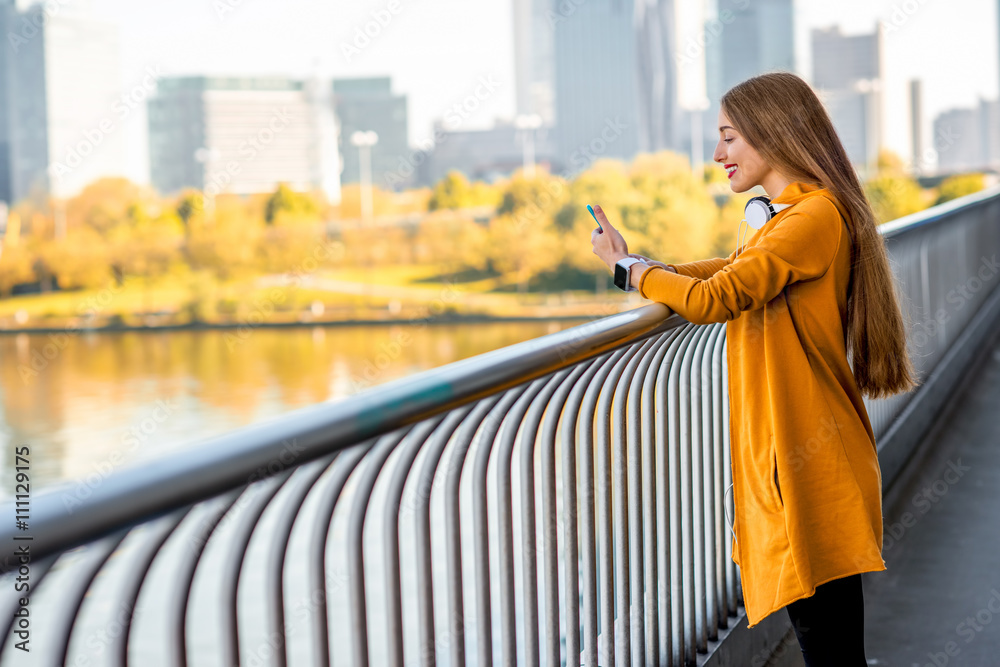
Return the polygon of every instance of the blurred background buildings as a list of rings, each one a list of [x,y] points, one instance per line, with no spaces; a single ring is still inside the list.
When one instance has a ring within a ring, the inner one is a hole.
[[[124,135],[114,129],[139,107],[147,104],[150,182],[164,195],[187,188],[244,194],[271,191],[282,181],[297,189],[320,189],[336,203],[341,185],[365,181],[389,190],[435,184],[451,169],[487,182],[538,164],[554,173],[573,175],[601,156],[629,160],[639,153],[672,150],[689,156],[696,169],[710,160],[718,139],[715,124],[720,96],[739,81],[765,71],[795,71],[806,77],[821,96],[861,177],[873,174],[885,140],[887,87],[906,87],[908,106],[911,141],[910,174],[920,176],[1000,168],[1000,107],[996,99],[981,99],[974,108],[954,108],[925,120],[922,81],[886,81],[884,22],[877,21],[869,32],[845,34],[838,24],[809,30],[810,71],[803,72],[803,54],[796,49],[796,4],[791,0],[563,0],[511,0],[516,106],[515,118],[496,118],[493,128],[469,128],[444,114],[433,122],[433,142],[415,148],[410,141],[408,95],[394,92],[390,76],[330,79],[269,77],[165,76],[154,70],[131,90],[121,85],[118,26],[95,20],[83,4],[46,15],[43,4],[2,2],[0,23],[9,45],[0,51],[0,201],[11,203],[36,192],[65,199],[100,177],[124,173]]]

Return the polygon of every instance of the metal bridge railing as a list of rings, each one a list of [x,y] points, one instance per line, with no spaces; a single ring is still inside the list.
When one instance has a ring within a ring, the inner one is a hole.
[[[0,649],[1,664],[224,665],[460,665],[691,664],[737,615],[741,592],[725,515],[724,492],[731,483],[724,324],[694,326],[655,303],[381,385],[343,400],[318,405],[205,442],[166,458],[114,472],[95,487],[73,482],[34,496],[27,532],[14,529],[14,502],[5,505],[0,537],[5,575],[0,584],[0,614],[6,638]],[[882,226],[911,325],[910,341],[920,375],[930,372],[998,282],[980,269],[1000,248],[1000,192],[994,189]],[[866,403],[878,437],[907,404],[908,394]],[[18,575],[30,579],[30,604],[13,586]],[[32,653],[15,648],[27,636]],[[27,544],[29,563],[18,557]]]

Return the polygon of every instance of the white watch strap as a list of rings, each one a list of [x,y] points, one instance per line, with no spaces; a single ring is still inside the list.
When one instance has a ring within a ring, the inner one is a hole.
[[[617,263],[627,270],[626,277],[626,292],[637,291],[637,288],[631,284],[631,267],[637,263],[645,263],[644,261],[637,258],[629,257],[619,259]]]

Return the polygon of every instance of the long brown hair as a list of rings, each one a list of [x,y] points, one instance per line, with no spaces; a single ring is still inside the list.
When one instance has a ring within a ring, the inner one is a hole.
[[[919,384],[907,350],[906,330],[884,240],[877,228],[876,218],[861,183],[826,110],[813,89],[797,75],[787,72],[771,72],[753,77],[736,85],[722,96],[720,106],[735,128],[770,167],[792,180],[817,185],[827,189],[849,213],[847,224],[852,239],[847,326],[848,353],[852,358],[854,375],[860,392],[874,399],[910,390]]]

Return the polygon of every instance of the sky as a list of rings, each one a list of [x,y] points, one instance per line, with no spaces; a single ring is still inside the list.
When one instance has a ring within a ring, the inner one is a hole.
[[[121,26],[123,94],[141,85],[151,66],[161,76],[201,74],[347,77],[391,75],[394,91],[408,96],[410,143],[415,147],[432,135],[432,122],[478,87],[481,76],[493,81],[493,90],[464,122],[463,129],[491,127],[496,117],[511,117],[515,110],[512,12],[511,0],[172,0],[168,2],[136,2],[132,0],[57,0],[68,8],[88,2],[92,12]],[[909,78],[923,79],[926,139],[930,140],[932,118],[945,109],[974,106],[980,98],[997,99],[999,70],[997,0],[796,0],[796,40],[799,73],[808,79],[811,67],[808,49],[809,29],[839,24],[845,34],[872,32],[877,21],[885,22],[886,146],[907,158],[909,154],[907,90]],[[145,113],[140,110],[121,125],[129,146],[129,177],[148,183]],[[356,41],[358,29],[381,15],[383,24],[368,42]],[[687,8],[694,0],[676,0]]]

